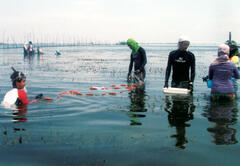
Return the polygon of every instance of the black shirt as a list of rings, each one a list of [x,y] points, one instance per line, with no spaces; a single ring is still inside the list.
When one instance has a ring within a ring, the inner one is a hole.
[[[195,58],[194,54],[189,51],[182,51],[178,49],[179,50],[177,50],[170,52],[168,59],[168,62],[166,72],[165,81],[168,81],[171,71],[171,67],[173,69],[172,80],[174,82],[178,83],[182,81],[188,81],[190,80],[192,82],[194,81],[195,73]],[[191,67],[191,78],[189,79],[189,70]]]

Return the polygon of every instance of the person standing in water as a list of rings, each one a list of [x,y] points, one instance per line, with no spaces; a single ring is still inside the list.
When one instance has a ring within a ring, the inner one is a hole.
[[[236,42],[232,40],[232,41],[227,40],[225,44],[226,44],[230,47],[229,60],[235,64],[238,69],[239,69],[239,58],[240,54],[238,50],[238,46]]]
[[[141,47],[138,44],[135,40],[130,38],[130,39],[127,40],[127,44],[130,49],[132,50],[131,54],[129,67],[128,74],[128,81],[132,80],[131,79],[131,74],[133,66],[133,62],[134,64],[134,73],[137,77],[134,78],[136,79],[141,79],[139,80],[140,81],[136,80],[137,82],[142,81],[140,82],[144,82],[145,76],[146,76],[145,65],[147,64],[147,60],[145,50]]]
[[[214,101],[223,99],[226,100],[226,99],[233,100],[235,97],[236,90],[235,92],[232,78],[237,79],[239,79],[240,77],[238,70],[234,63],[229,60],[230,49],[228,45],[224,44],[221,44],[218,48],[218,56],[211,64],[209,68],[209,74],[208,72],[209,80],[212,80],[211,95],[211,99]]]
[[[187,50],[190,44],[190,40],[186,37],[181,37],[178,42],[178,49],[171,52],[170,52],[167,65],[165,77],[165,83],[164,88],[168,88],[168,82],[171,71],[171,69],[173,70],[172,74],[172,78],[171,87],[182,88],[186,88],[192,91],[193,91],[193,84],[195,76],[195,57],[193,53]],[[191,68],[191,74],[189,79],[189,71]]]

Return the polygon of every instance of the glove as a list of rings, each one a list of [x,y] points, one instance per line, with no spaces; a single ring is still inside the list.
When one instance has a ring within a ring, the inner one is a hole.
[[[193,82],[189,82],[188,88],[192,93],[193,89]]]
[[[168,81],[165,81],[165,83],[164,88],[168,88]]]
[[[43,95],[42,93],[38,95],[34,98],[36,99],[40,99],[44,96]]]
[[[204,77],[202,77],[203,82],[207,82],[207,79],[210,77],[206,76]]]
[[[131,81],[131,75],[132,74],[128,73],[127,78],[128,81]]]
[[[140,69],[138,69],[133,73],[138,74],[141,72]]]

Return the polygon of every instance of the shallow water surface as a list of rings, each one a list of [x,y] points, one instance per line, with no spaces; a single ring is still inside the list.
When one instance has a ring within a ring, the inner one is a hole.
[[[238,165],[239,142],[238,101],[230,103],[210,103],[209,98],[210,91],[203,82],[201,78],[207,74],[209,64],[216,57],[216,46],[191,46],[190,50],[196,55],[196,76],[193,96],[164,95],[162,90],[164,83],[165,70],[169,52],[177,47],[173,45],[143,45],[147,53],[148,62],[146,68],[147,75],[145,86],[129,92],[120,84],[127,84],[126,79],[131,51],[125,46],[84,46],[78,47],[44,48],[44,55],[24,58],[22,54],[22,49],[0,49],[0,75],[1,79],[0,86],[0,100],[2,101],[5,93],[11,89],[10,75],[12,71],[9,67],[13,66],[27,75],[27,83],[28,97],[32,98],[41,92],[47,97],[54,98],[53,102],[41,101],[30,105],[26,108],[15,111],[0,107],[0,155],[1,165],[100,165],[184,165],[223,165]],[[82,95],[63,94],[58,98],[59,93],[72,91],[71,90],[79,91]],[[60,50],[62,54],[56,57],[54,50]],[[92,86],[100,88],[97,90],[89,90]],[[112,84],[122,89],[113,89]],[[109,92],[116,92],[116,95],[109,95]],[[93,96],[87,96],[86,93],[93,93]],[[102,87],[109,88],[102,91]]]

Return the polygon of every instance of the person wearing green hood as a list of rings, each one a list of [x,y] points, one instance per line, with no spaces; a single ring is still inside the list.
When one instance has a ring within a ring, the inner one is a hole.
[[[131,78],[131,74],[133,66],[133,62],[134,64],[134,71],[135,75],[139,75],[140,76],[140,80],[143,82],[145,78],[146,73],[144,68],[147,62],[146,54],[144,49],[138,45],[138,44],[135,40],[130,38],[130,39],[127,40],[127,44],[132,51],[131,53],[130,60],[128,75],[128,80],[132,79]]]

